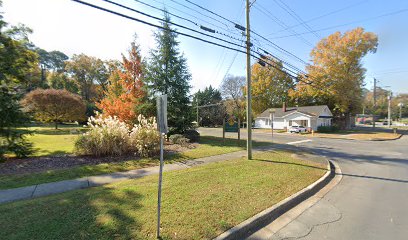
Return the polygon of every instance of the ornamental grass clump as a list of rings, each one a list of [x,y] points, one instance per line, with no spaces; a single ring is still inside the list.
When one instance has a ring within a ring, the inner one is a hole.
[[[131,150],[130,146],[129,129],[127,125],[116,117],[110,117],[112,116],[104,117],[100,114],[95,117],[90,117],[88,121],[88,126],[90,129],[88,132],[80,136],[77,140],[75,144],[76,151],[81,154],[91,155],[96,156],[101,156],[112,155],[116,156],[125,154],[130,152]]]
[[[156,121],[154,117],[150,118],[146,118],[140,114],[138,117],[138,124],[134,125],[130,133],[130,143],[132,148],[140,155],[144,157],[152,156],[159,152],[160,135],[157,129],[157,125]]]

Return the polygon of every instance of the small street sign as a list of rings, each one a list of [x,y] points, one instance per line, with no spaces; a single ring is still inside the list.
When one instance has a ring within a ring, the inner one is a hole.
[[[167,118],[167,95],[163,95],[158,97],[157,97],[156,101],[157,105],[157,123],[160,134],[161,133],[167,134],[168,133]]]

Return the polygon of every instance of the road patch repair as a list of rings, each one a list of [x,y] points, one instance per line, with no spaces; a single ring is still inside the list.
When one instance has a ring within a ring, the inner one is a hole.
[[[303,212],[316,203],[341,180],[341,171],[337,164],[332,161],[326,159],[328,169],[325,175],[315,182],[298,192],[250,218],[223,233],[213,240],[251,239],[268,239],[295,219]]]

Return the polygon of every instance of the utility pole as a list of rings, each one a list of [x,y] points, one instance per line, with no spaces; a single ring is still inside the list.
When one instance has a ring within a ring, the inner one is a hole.
[[[198,95],[196,98],[196,103],[197,109],[196,114],[197,116],[196,115],[197,121],[197,125],[199,128],[199,114],[198,99]]]
[[[376,102],[376,87],[377,89],[376,85],[377,81],[375,77],[374,79],[374,83],[373,94],[373,102],[374,100],[373,107],[373,112],[372,116],[373,120],[373,128],[375,128],[375,118]]]
[[[402,108],[404,104],[401,102],[398,104],[399,108],[399,120],[401,123],[402,115]]]
[[[388,98],[388,128],[392,127],[391,126],[391,105],[392,93],[390,90]]]
[[[271,128],[271,132],[272,142],[273,140],[273,135],[274,121],[274,116],[275,112],[274,110],[270,110],[270,118]]]
[[[247,122],[247,156],[248,160],[252,159],[252,118],[251,113],[252,115],[251,102],[251,73],[250,52],[251,43],[250,38],[250,4],[249,0],[246,0],[246,43],[247,57],[246,61],[247,73],[247,86],[246,90],[247,100],[246,104],[247,106],[246,116]]]

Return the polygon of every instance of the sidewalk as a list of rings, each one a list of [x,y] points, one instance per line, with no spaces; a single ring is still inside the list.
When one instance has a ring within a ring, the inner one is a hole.
[[[151,167],[133,170],[125,172],[119,172],[108,174],[86,177],[75,179],[41,184],[24,187],[2,190],[0,190],[0,204],[10,202],[44,196],[80,189],[88,188],[107,184],[130,179],[138,178],[159,173],[159,166]],[[246,156],[246,151],[239,151],[235,152],[207,157],[164,165],[164,172],[184,169],[199,165],[207,164],[209,163],[240,158]],[[255,149],[255,151],[263,151],[272,149],[272,145]]]

